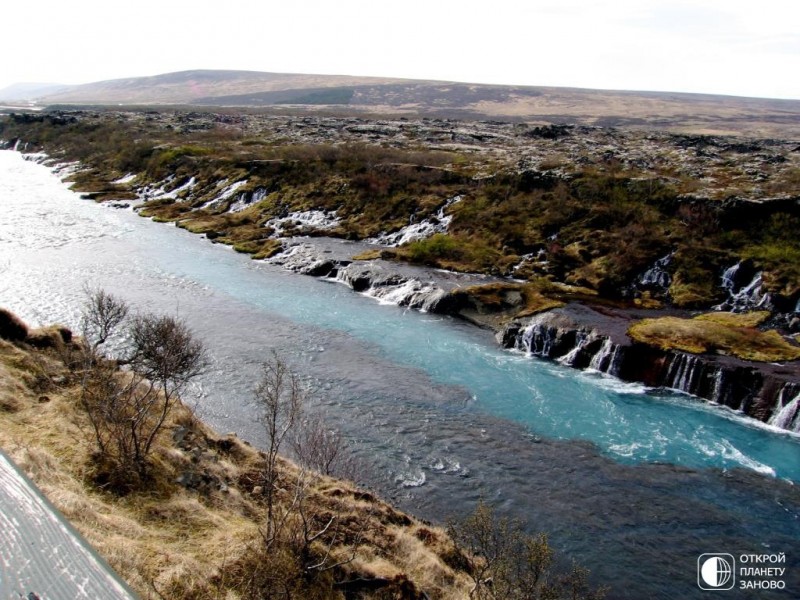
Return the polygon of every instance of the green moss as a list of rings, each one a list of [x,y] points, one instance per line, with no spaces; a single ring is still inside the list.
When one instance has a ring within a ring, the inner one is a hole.
[[[764,332],[752,327],[734,325],[738,322],[747,322],[746,318],[738,319],[732,317],[710,318],[705,314],[698,318],[686,319],[675,317],[666,317],[642,320],[629,328],[628,335],[636,341],[666,350],[673,349],[697,354],[708,353],[728,354],[745,360],[767,362],[794,360],[800,359],[800,347],[790,344],[774,330]]]
[[[367,250],[356,255],[352,256],[352,260],[361,261],[366,261],[378,259],[382,257],[382,252],[376,249],[374,250]]]
[[[429,238],[415,241],[412,242],[403,248],[403,252],[408,259],[413,262],[431,265],[439,265],[443,261],[460,260],[463,256],[463,252],[461,246],[455,238],[446,234],[435,234]]]
[[[233,244],[233,248],[236,252],[250,254],[255,254],[261,250],[262,244],[256,241],[247,241]]]
[[[756,327],[760,325],[770,317],[769,311],[755,311],[746,313],[718,312],[713,312],[700,315],[694,318],[701,321],[708,321],[731,327]]]
[[[279,240],[271,239],[262,243],[258,251],[253,254],[252,258],[257,260],[270,258],[280,252],[283,246]]]

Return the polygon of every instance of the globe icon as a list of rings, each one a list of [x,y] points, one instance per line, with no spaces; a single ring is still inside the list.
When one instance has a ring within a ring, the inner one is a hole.
[[[727,586],[731,581],[733,575],[732,566],[725,558],[718,556],[714,556],[706,560],[702,565],[700,572],[703,580],[711,588],[722,588]]]

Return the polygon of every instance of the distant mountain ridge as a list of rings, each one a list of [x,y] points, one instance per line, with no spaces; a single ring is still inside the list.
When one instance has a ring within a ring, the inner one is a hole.
[[[60,93],[66,91],[74,86],[56,83],[25,82],[17,83],[0,90],[0,100],[11,102],[27,101],[36,99],[40,97]]]
[[[599,90],[547,87],[480,84],[358,76],[299,74],[225,70],[192,70],[145,77],[126,78],[58,88],[21,89],[22,83],[0,91],[0,100],[13,100],[23,92],[26,98],[47,105],[59,104],[194,105],[208,107],[251,107],[290,106],[314,110],[327,106],[336,110],[372,114],[401,114],[458,118],[514,120],[548,123],[576,123],[590,125],[655,128],[704,134],[741,134],[760,137],[800,138],[800,100],[782,100],[681,93]]]

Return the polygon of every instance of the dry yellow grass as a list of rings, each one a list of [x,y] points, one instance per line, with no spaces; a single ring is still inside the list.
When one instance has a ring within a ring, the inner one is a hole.
[[[700,315],[694,318],[697,320],[711,322],[730,327],[756,327],[760,325],[770,317],[770,311],[756,311],[745,313],[719,312],[713,312]]]
[[[713,352],[735,356],[745,360],[767,362],[795,360],[800,359],[800,348],[790,343],[774,330],[760,332],[754,325],[764,320],[764,313],[753,313],[749,315],[736,315],[729,313],[710,313],[690,319],[674,317],[664,317],[639,321],[629,328],[628,333],[633,340],[661,348],[679,350],[697,354]]]
[[[153,478],[147,489],[119,496],[94,486],[93,440],[90,425],[78,407],[78,380],[58,359],[57,350],[35,350],[0,340],[0,446],[9,454],[131,587],[144,598],[248,598],[254,571],[285,568],[291,572],[292,565],[283,547],[266,557],[260,530],[265,522],[264,498],[253,490],[263,458],[258,451],[234,437],[221,437],[194,419],[185,407],[175,412],[161,437],[153,461]],[[331,560],[346,561],[336,572],[341,578],[386,577],[443,600],[467,598],[469,587],[467,575],[448,566],[444,560],[455,547],[443,531],[428,527],[349,483],[310,473],[305,501],[309,515],[336,516],[337,540],[331,548]],[[300,479],[299,468],[285,460],[280,464],[283,491],[278,504],[284,507],[292,497],[292,484]],[[203,472],[215,485],[191,488],[175,484],[176,477],[187,471]],[[171,434],[178,426],[190,429],[191,445],[203,449],[200,457],[187,446],[176,445]],[[297,597],[340,598],[342,593],[330,587],[304,588]]]

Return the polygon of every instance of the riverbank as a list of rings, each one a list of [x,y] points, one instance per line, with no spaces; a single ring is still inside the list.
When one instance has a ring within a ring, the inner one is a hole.
[[[691,322],[700,313],[681,310],[635,308],[619,303],[598,303],[589,290],[549,284],[544,292],[532,286],[477,274],[459,273],[371,258],[359,260],[359,256],[381,254],[373,245],[322,237],[284,239],[282,249],[268,260],[293,272],[332,280],[384,303],[435,313],[452,315],[493,331],[502,346],[579,369],[590,369],[630,382],[679,391],[788,431],[800,432],[800,360],[780,360],[780,353],[799,354],[775,335],[762,343],[760,330],[740,324],[730,312],[704,314],[719,321],[726,316],[733,324],[713,332],[721,338],[728,330],[742,337],[742,351],[766,345],[765,353],[774,352],[772,359],[746,360],[729,352],[691,352],[659,345],[661,338],[646,344],[632,337],[631,329],[638,324],[664,318],[673,319],[672,329],[680,322]]]
[[[98,483],[98,465],[89,420],[80,407],[82,374],[64,360],[80,350],[64,327],[29,332],[8,326],[7,312],[2,314],[0,345],[0,445],[141,598],[253,597],[269,589],[289,589],[303,597],[328,598],[357,597],[466,598],[471,580],[459,565],[461,554],[443,529],[421,522],[347,482],[307,471],[282,457],[279,461],[280,493],[274,510],[285,511],[293,528],[297,523],[291,514],[295,483],[303,481],[303,518],[314,524],[314,542],[306,540],[309,563],[327,567],[303,574],[304,567],[287,541],[277,541],[271,551],[265,546],[264,529],[267,518],[263,488],[264,454],[232,434],[220,435],[196,419],[187,405],[176,405],[153,449],[152,476],[144,486],[121,495]]]
[[[453,315],[494,331],[501,345],[580,369],[589,368],[631,382],[683,392],[785,430],[800,432],[800,345],[787,329],[800,327],[791,313],[774,313],[768,322],[783,332],[736,323],[718,325],[707,347],[688,352],[680,345],[670,345],[669,338],[676,322],[662,336],[642,341],[631,336],[629,331],[645,322],[678,316],[685,322],[703,312],[664,307],[648,295],[632,300],[608,300],[592,289],[536,278],[528,281],[398,262],[397,247],[384,245],[399,238],[385,236],[362,242],[327,237],[323,234],[339,226],[334,213],[312,210],[292,213],[267,227],[267,231],[277,231],[254,246],[219,233],[219,216],[210,224],[195,218],[169,217],[177,226],[207,236],[212,242],[232,244],[234,249],[299,273],[342,283],[381,302],[429,312]],[[122,179],[104,182],[107,190],[100,195],[84,193],[84,197],[124,208],[134,205],[141,215],[164,221],[157,207],[191,204],[196,182],[183,184],[169,191],[145,183],[147,175],[131,173]],[[769,295],[762,292],[762,275],[750,264],[725,271],[730,280],[730,299],[716,309],[747,309],[770,304]],[[421,241],[433,238],[450,223],[442,208],[438,218],[405,227]],[[81,167],[74,163],[60,164],[44,154],[30,154],[29,159],[50,166],[63,177],[72,177]],[[639,279],[662,286],[670,280],[665,261],[660,261]],[[247,215],[248,206],[258,199],[245,195],[244,210],[226,208],[222,215]],[[736,335],[734,347],[719,346],[717,339]],[[223,191],[214,202],[233,199],[237,191]],[[764,348],[758,360],[746,360],[756,347]],[[292,237],[303,232],[315,234],[311,237]],[[647,304],[661,308],[645,309]]]

